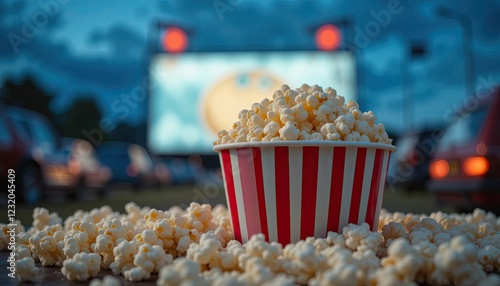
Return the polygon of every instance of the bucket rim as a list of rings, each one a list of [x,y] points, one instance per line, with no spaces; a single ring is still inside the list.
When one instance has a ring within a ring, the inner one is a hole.
[[[365,142],[339,141],[317,140],[296,140],[294,141],[269,141],[247,142],[229,143],[216,145],[211,149],[215,152],[219,152],[225,150],[240,148],[261,147],[277,147],[281,146],[286,147],[322,147],[326,146],[337,147],[349,147],[368,148],[388,150],[388,151],[392,152],[396,151],[396,147],[390,144],[381,143]]]

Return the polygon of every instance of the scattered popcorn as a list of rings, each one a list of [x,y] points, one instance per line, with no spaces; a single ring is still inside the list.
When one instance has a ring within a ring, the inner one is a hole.
[[[107,275],[101,280],[97,278],[92,279],[90,283],[89,282],[89,286],[121,286],[121,281],[113,276],[109,275]]]
[[[38,230],[42,230],[45,226],[50,225],[61,224],[63,220],[59,217],[57,213],[50,213],[50,215],[47,209],[38,207],[34,209],[33,214],[33,227]]]
[[[64,234],[61,225],[56,225],[51,227],[45,225],[44,230],[37,232],[29,238],[30,249],[33,255],[33,257],[39,260],[43,266],[51,266],[55,265],[60,267],[65,259],[63,252]]]
[[[161,286],[188,285],[209,285],[208,281],[207,281],[200,275],[201,273],[200,265],[197,263],[186,258],[178,258],[173,264],[163,267],[160,272],[156,285]]]
[[[389,271],[382,271],[382,275],[377,275],[377,280],[380,284],[385,285],[384,281],[387,279],[398,282],[394,285],[410,284],[414,281],[418,272],[423,265],[424,261],[415,248],[411,246],[407,239],[402,238],[398,238],[390,244],[387,250],[388,256],[381,259],[381,263],[384,268],[382,269],[394,268]],[[388,275],[394,275],[388,279]],[[391,285],[392,283],[386,283]]]
[[[78,253],[71,258],[64,261],[63,266],[61,270],[62,274],[66,276],[69,280],[73,280],[86,281],[88,278],[97,276],[97,275],[101,268],[101,258],[98,254],[94,253]]]
[[[125,271],[130,269],[134,267],[133,261],[134,257],[138,250],[138,243],[135,241],[131,241],[121,240],[117,246],[113,248],[114,262],[110,263],[110,267],[115,275],[118,275]]]
[[[462,236],[456,236],[450,241],[440,245],[436,254],[434,257],[434,262],[436,267],[435,271],[431,273],[431,278],[435,280],[438,283],[446,284],[451,283],[458,285],[484,285],[488,278],[486,273],[482,271],[482,267],[477,260],[477,247],[472,243],[468,241],[466,237]]]
[[[135,256],[133,262],[134,267],[123,272],[126,279],[132,281],[139,281],[149,279],[151,273],[158,273],[161,267],[171,262],[172,264],[173,258],[170,254],[166,254],[161,246],[155,245],[151,246],[150,244],[145,243],[140,246],[138,252]]]
[[[299,88],[293,90],[285,84],[273,94],[272,100],[265,99],[258,103],[254,103],[250,110],[243,110],[238,114],[239,121],[233,124],[233,128],[228,131],[224,130],[220,131],[214,145],[240,142],[306,140],[353,141],[360,142],[371,142],[391,144],[392,140],[388,136],[382,123],[376,123],[376,118],[372,111],[360,112],[358,103],[351,101],[345,103],[345,98],[337,94],[336,90],[328,87],[324,90],[317,85],[311,86],[304,84]]]
[[[39,269],[35,266],[35,262],[33,258],[29,257],[24,257],[24,258],[16,260],[16,272],[17,276],[20,281],[30,281],[39,273]]]
[[[215,237],[214,233],[210,231],[210,232],[201,235],[199,244],[195,243],[191,244],[187,251],[187,257],[194,261],[198,262],[201,265],[207,264],[216,257],[217,253],[222,247],[220,241]]]
[[[16,236],[17,245],[15,251],[18,278],[23,281],[32,280],[38,273],[35,262],[45,266],[57,266],[68,279],[84,281],[98,275],[100,269],[111,269],[114,275],[121,275],[130,281],[150,280],[153,273],[158,273],[157,285],[418,285],[500,285],[500,219],[493,214],[479,209],[470,214],[447,214],[438,212],[427,215],[381,212],[378,231],[371,231],[366,223],[359,225],[349,224],[339,233],[329,232],[325,238],[310,238],[284,246],[275,242],[267,242],[263,234],[253,235],[245,245],[234,240],[227,208],[220,205],[213,207],[193,203],[186,209],[175,207],[162,211],[128,203],[123,215],[106,206],[86,212],[79,211],[65,220],[63,225],[47,218],[48,210],[35,209],[39,221],[28,230],[20,229]],[[321,107],[321,101],[328,97],[319,93],[317,102],[300,92],[291,92],[270,110],[265,110],[266,101],[244,113],[249,124],[262,124],[254,115],[268,114],[288,120],[309,116],[318,108],[321,118],[339,116],[327,113],[326,107],[353,110],[352,114],[340,120],[348,128],[356,128],[356,120],[362,118],[375,122],[371,114],[360,114],[355,103],[342,104],[343,99],[336,99],[340,105]],[[90,285],[121,285],[120,280],[107,275],[103,280],[93,279]],[[293,99],[304,103],[299,109],[285,110],[287,102]],[[325,132],[330,135],[335,123],[324,123],[317,133]],[[297,126],[299,130],[311,130],[317,127],[306,124]],[[265,132],[279,134],[279,130],[271,125]],[[5,240],[6,230],[2,229],[0,241]],[[317,87],[312,92],[320,92]]]
[[[27,257],[31,258],[31,252],[30,248],[24,245],[18,245],[15,250],[15,254],[16,260],[19,260],[23,258]]]
[[[8,249],[8,246],[10,238],[10,232],[9,234],[10,229],[7,224],[0,224],[0,250],[4,250]]]

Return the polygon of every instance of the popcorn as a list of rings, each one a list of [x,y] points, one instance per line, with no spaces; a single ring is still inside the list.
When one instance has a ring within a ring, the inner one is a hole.
[[[199,244],[194,243],[190,245],[189,249],[187,251],[187,257],[194,261],[195,261],[202,265],[207,264],[213,259],[214,259],[217,254],[218,250],[222,248],[220,241],[216,238],[213,232],[207,232],[209,233],[202,234],[200,240]]]
[[[142,244],[139,248],[138,254],[134,257],[134,265],[142,268],[149,272],[158,273],[159,269],[164,265],[168,263],[172,263],[173,257],[169,254],[165,254],[164,249],[157,245],[152,245],[145,243],[147,244]]]
[[[173,264],[163,267],[160,272],[156,285],[160,286],[181,285],[181,283],[187,285],[210,285],[200,274],[201,270],[199,264],[190,260],[186,258],[181,258],[176,260]]]
[[[16,237],[18,244],[15,251],[19,279],[25,281],[33,279],[38,273],[33,260],[38,259],[43,266],[62,266],[61,272],[70,280],[86,280],[97,275],[100,269],[110,268],[115,275],[121,275],[132,282],[150,279],[153,273],[158,273],[157,285],[337,285],[414,285],[418,284],[439,285],[500,285],[500,276],[494,273],[500,272],[500,220],[493,214],[478,209],[470,214],[447,214],[438,212],[427,215],[381,212],[378,231],[370,231],[368,224],[349,224],[339,233],[329,232],[325,238],[310,238],[284,246],[275,242],[267,242],[262,234],[252,236],[246,244],[234,241],[228,210],[220,205],[213,207],[192,203],[186,210],[176,206],[164,211],[138,206],[132,203],[126,205],[126,214],[119,214],[107,206],[87,212],[78,211],[66,220],[64,225],[44,223],[42,230],[33,227],[26,232],[19,232]],[[282,102],[281,111],[298,99],[306,101],[307,97],[301,98],[301,93],[285,89],[276,95]],[[103,280],[93,279],[91,285],[121,285],[117,279],[107,275]],[[331,90],[323,92],[315,91],[314,97],[322,104],[335,93]],[[344,108],[353,110],[352,116],[357,120],[369,116],[358,112],[356,103],[348,103]],[[252,112],[259,115],[270,112],[263,102],[252,107]],[[318,134],[329,133],[336,124],[331,122],[320,125]],[[319,127],[309,123],[296,127],[314,130]],[[46,217],[49,211],[37,210],[38,217]],[[278,135],[271,140],[284,140]],[[357,136],[352,131],[349,136]]]
[[[92,286],[121,286],[121,281],[113,276],[109,275],[107,275],[101,280],[97,278],[92,279],[89,285]]]
[[[51,213],[49,214],[48,210],[44,208],[36,207],[33,212],[33,227],[38,230],[42,230],[46,225],[50,225],[61,224],[63,220],[59,217],[57,213]]]
[[[311,86],[305,84],[292,91],[286,84],[274,93],[271,100],[267,99],[252,105],[250,110],[240,110],[238,117],[239,121],[233,124],[233,128],[228,131],[224,130],[220,131],[214,145],[239,142],[274,141],[307,140],[353,141],[358,142],[371,142],[391,144],[392,140],[387,135],[384,125],[380,123],[376,124],[376,118],[372,111],[362,113],[359,109],[359,105],[351,100],[345,104],[345,98],[337,94],[335,90],[329,87],[324,90],[317,85]]]
[[[115,246],[115,242],[111,236],[100,234],[97,237],[96,241],[97,242],[92,245],[92,250],[96,253],[100,254],[103,257],[101,267],[104,269],[108,269],[114,260],[115,258],[114,259],[113,247]]]
[[[119,244],[113,249],[114,261],[110,264],[109,268],[112,270],[115,275],[118,275],[125,271],[130,269],[134,267],[133,261],[134,257],[138,250],[138,244],[135,240],[130,242],[125,240],[121,240]]]
[[[386,268],[392,267],[396,271],[389,271],[390,275],[395,275],[393,279],[402,283],[411,284],[415,279],[416,275],[424,263],[423,259],[413,247],[409,243],[406,239],[401,238],[397,238],[387,249],[388,256],[381,259],[381,264]],[[387,278],[382,277],[383,280],[377,279],[380,283]]]
[[[64,236],[62,233],[62,228],[59,224],[52,228],[46,226],[43,231],[39,231],[29,238],[29,243],[31,252],[33,253],[33,257],[39,259],[43,266],[51,266],[55,265],[60,266],[65,258],[62,250],[64,241],[63,243]]]
[[[64,241],[63,254],[64,254],[66,258],[71,258],[78,253],[80,253],[80,249],[78,240],[71,236],[66,236]]]
[[[96,277],[101,268],[101,258],[98,254],[94,253],[78,253],[72,258],[64,261],[63,266],[61,270],[62,274],[66,276],[69,280],[73,280],[86,281],[90,277]]]
[[[31,251],[28,246],[22,245],[18,245],[15,250],[15,254],[16,260],[20,260],[21,259],[27,257],[31,258]]]
[[[33,258],[29,257],[24,257],[24,258],[16,260],[16,270],[17,276],[20,281],[30,281],[39,273],[39,269],[35,266],[35,262]]]
[[[2,224],[4,223],[0,224],[0,250],[4,250],[8,249],[9,242],[10,238],[10,232],[9,234],[10,229],[7,224]]]
[[[124,272],[123,274],[126,279],[130,281],[140,281],[145,280],[150,278],[150,273],[143,268],[139,267],[134,267],[130,269],[125,271]]]
[[[434,257],[434,262],[436,267],[435,271],[431,274],[432,279],[439,283],[452,283],[456,285],[481,285],[481,282],[487,279],[487,275],[481,270],[482,268],[477,259],[477,248],[463,236],[457,236],[450,241],[439,246],[438,251]]]

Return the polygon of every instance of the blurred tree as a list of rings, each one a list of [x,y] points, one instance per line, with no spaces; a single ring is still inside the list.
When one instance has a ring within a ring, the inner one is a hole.
[[[53,98],[53,95],[47,92],[40,86],[37,83],[29,74],[22,82],[16,83],[11,80],[7,80],[1,89],[0,94],[6,104],[8,104],[36,111],[46,116],[54,123],[54,115],[49,107],[50,103]]]
[[[75,98],[77,98],[64,114],[63,117],[64,119],[62,123],[62,132],[63,136],[85,139],[89,140],[85,137],[84,130],[90,131],[88,130],[98,129],[102,116],[102,114],[92,95],[85,95],[83,94]]]

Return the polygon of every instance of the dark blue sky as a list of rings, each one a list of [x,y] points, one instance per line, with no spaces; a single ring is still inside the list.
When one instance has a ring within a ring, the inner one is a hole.
[[[402,130],[401,63],[407,72],[414,101],[417,123],[442,121],[442,114],[454,104],[464,98],[464,62],[463,29],[457,21],[440,16],[436,11],[438,6],[448,7],[471,21],[473,39],[471,43],[476,80],[486,86],[500,83],[500,35],[498,31],[500,10],[500,2],[492,0],[486,1],[381,1],[240,1],[232,0],[186,1],[118,1],[41,0],[37,1],[2,1],[0,7],[0,85],[9,79],[20,80],[27,74],[33,75],[42,86],[57,95],[51,107],[55,113],[63,112],[75,98],[75,94],[88,93],[94,95],[107,116],[112,116],[110,109],[111,102],[141,84],[150,55],[148,42],[158,21],[181,24],[191,29],[190,46],[191,50],[216,49],[241,49],[264,48],[276,49],[303,48],[314,48],[310,27],[323,22],[349,19],[350,23],[343,31],[358,40],[356,51],[358,57],[360,82],[359,91],[364,109],[372,109],[389,128],[398,131]],[[425,57],[412,60],[407,56],[410,42],[424,42],[428,51]],[[142,107],[143,103],[126,120],[130,123],[136,123],[146,118]],[[376,22],[379,28],[366,38],[360,34],[367,34]],[[377,20],[377,15],[389,15],[391,19]]]

